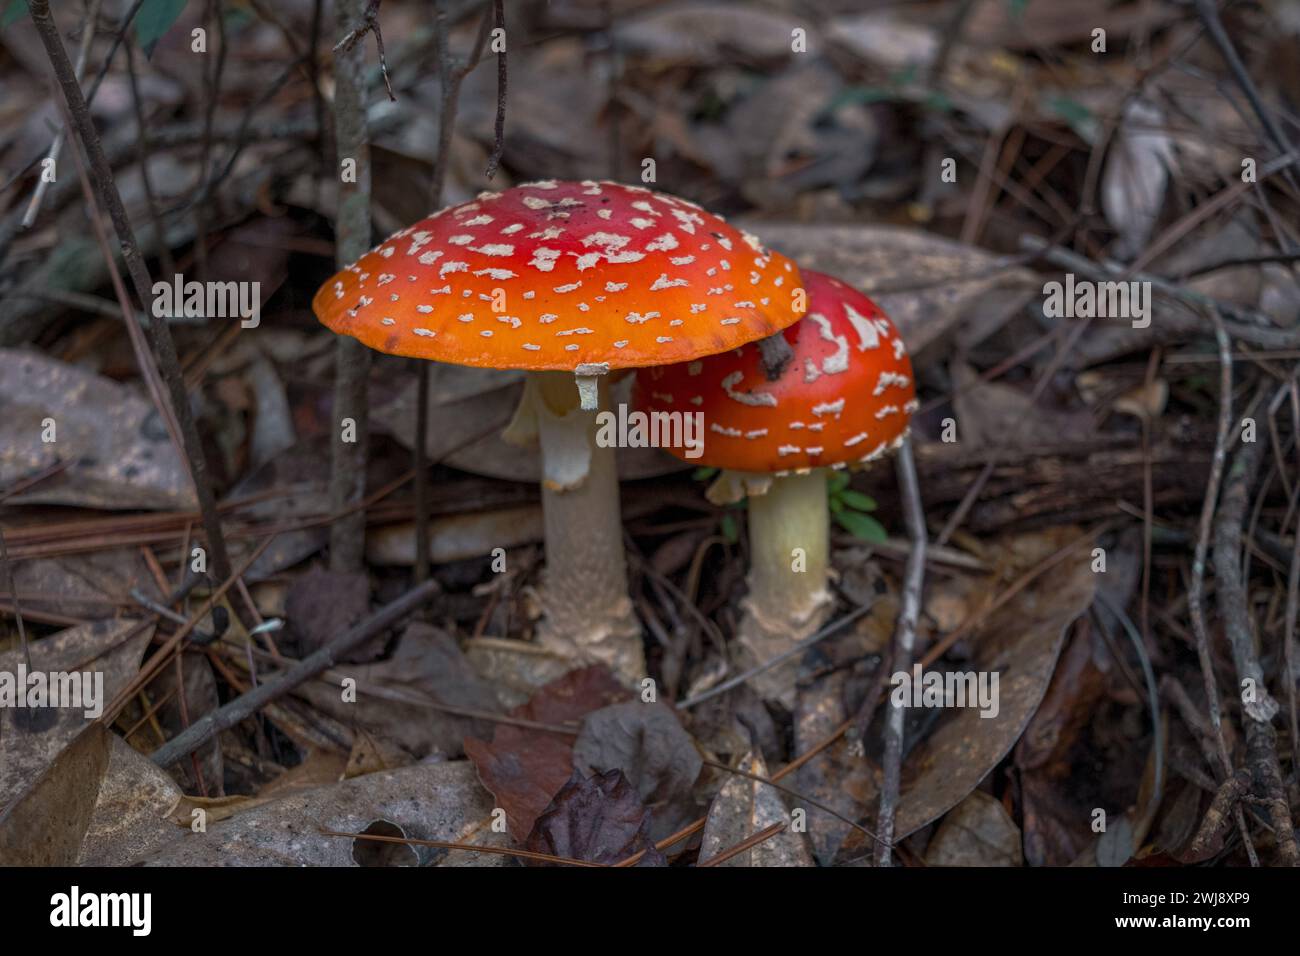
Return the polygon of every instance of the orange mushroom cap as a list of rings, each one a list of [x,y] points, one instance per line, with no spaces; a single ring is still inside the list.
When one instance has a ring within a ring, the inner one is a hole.
[[[783,332],[795,356],[778,381],[768,382],[757,344],[694,361],[638,371],[632,398],[638,409],[647,412],[702,412],[705,429],[703,450],[691,463],[752,472],[771,473],[876,460],[901,443],[917,404],[910,360],[895,326],[869,298],[833,277],[805,269],[801,271],[808,298],[808,316]],[[685,448],[668,448],[679,457],[686,458]]]
[[[788,327],[803,314],[795,309],[801,274],[791,261],[762,247],[759,241],[688,201],[615,182],[544,182],[518,186],[443,210],[399,232],[327,281],[314,296],[313,310],[324,325],[382,352],[470,366],[572,371],[589,364],[614,369],[674,363],[731,349]]]

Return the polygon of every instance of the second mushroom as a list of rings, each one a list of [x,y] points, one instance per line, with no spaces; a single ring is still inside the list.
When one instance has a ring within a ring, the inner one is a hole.
[[[808,295],[808,315],[783,333],[795,356],[779,379],[769,382],[758,346],[751,345],[706,359],[639,371],[633,401],[642,412],[702,413],[705,430],[704,452],[692,463],[725,469],[709,492],[716,504],[748,497],[750,566],[743,618],[737,637],[737,663],[742,669],[771,662],[811,635],[824,623],[831,609],[827,470],[872,463],[886,455],[904,440],[916,402],[910,360],[896,328],[868,297],[832,277],[804,269],[801,276]],[[751,683],[767,698],[792,702],[796,660],[760,673]]]

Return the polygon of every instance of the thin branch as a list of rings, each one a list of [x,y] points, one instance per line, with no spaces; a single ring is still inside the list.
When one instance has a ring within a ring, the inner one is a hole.
[[[504,137],[507,94],[507,56],[506,47],[504,41],[498,55],[497,74],[497,100],[494,133],[494,145],[484,173],[489,180],[493,177],[499,165],[504,149]],[[494,0],[493,11],[495,28],[502,31],[503,41],[505,28],[504,0]]]
[[[330,495],[332,511],[339,516],[330,529],[330,567],[337,572],[353,572],[363,567],[365,518],[362,512],[347,513],[347,507],[364,498],[369,434],[368,378],[372,359],[370,350],[352,337],[337,337]],[[336,234],[337,267],[344,268],[359,259],[371,246],[371,223],[369,205],[371,171],[370,167],[365,106],[365,46],[345,41],[355,32],[352,27],[362,16],[359,0],[340,0],[336,6],[338,28],[344,37],[334,61],[335,86],[334,109],[338,167],[335,174],[340,176]],[[345,440],[343,423],[350,418],[354,432],[350,441]],[[342,178],[345,164],[350,164],[355,175]]]
[[[912,550],[908,558],[893,651],[892,666],[895,672],[910,672],[924,581],[926,538],[925,518],[912,450],[912,441],[909,436],[898,451],[896,467]],[[884,736],[883,776],[880,795],[880,809],[875,823],[881,839],[875,850],[875,864],[880,867],[889,867],[894,836],[896,808],[899,796],[904,735],[905,707],[893,706],[888,713]]]
[[[418,585],[401,597],[385,605],[368,618],[339,635],[277,676],[204,716],[151,755],[151,759],[159,766],[167,767],[221,732],[234,726],[255,713],[262,707],[335,664],[342,655],[392,626],[424,604],[440,590],[439,583],[431,580]]]
[[[358,25],[350,31],[334,46],[333,51],[337,54],[348,54],[363,40],[366,34],[372,32],[375,36],[381,73],[390,101],[397,101],[392,89],[387,67],[385,51],[378,14],[381,0],[368,0],[367,6]]]
[[[1277,753],[1277,734],[1271,722],[1279,704],[1270,696],[1256,646],[1241,557],[1244,522],[1250,490],[1263,457],[1264,442],[1244,442],[1232,461],[1215,525],[1214,560],[1217,604],[1243,693],[1242,717],[1246,732],[1247,764],[1253,779],[1253,792],[1263,800],[1274,834],[1279,859],[1285,866],[1300,866],[1300,857]],[[1257,412],[1263,393],[1259,393],[1248,414]],[[1247,682],[1253,689],[1253,696],[1245,696]]]

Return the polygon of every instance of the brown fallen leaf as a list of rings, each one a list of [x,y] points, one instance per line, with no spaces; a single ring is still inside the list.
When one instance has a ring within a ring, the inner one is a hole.
[[[510,833],[520,842],[526,840],[536,821],[573,774],[573,744],[581,719],[591,712],[631,697],[603,665],[592,665],[568,673],[543,687],[525,704],[511,711],[509,716],[555,727],[571,727],[574,735],[507,724],[498,725],[490,743],[473,737],[464,738],[465,752],[473,762],[484,785],[494,794],[499,806],[505,810]]]
[[[611,865],[641,851],[646,851],[636,866],[665,866],[667,860],[655,847],[649,834],[650,814],[633,787],[620,770],[614,769],[588,777],[577,769],[537,820],[525,843],[526,850],[590,862]],[[526,861],[530,865],[543,866],[560,864]]]
[[[692,790],[703,766],[701,757],[692,738],[682,727],[675,713],[663,704],[632,701],[596,710],[587,715],[573,747],[573,765],[584,772],[620,770],[653,815],[652,837],[657,840],[667,836],[697,816]]]

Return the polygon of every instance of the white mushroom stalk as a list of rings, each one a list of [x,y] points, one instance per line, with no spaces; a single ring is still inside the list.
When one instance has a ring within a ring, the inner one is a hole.
[[[593,378],[596,394],[592,410],[582,408],[572,375],[561,372],[529,372],[524,397],[505,438],[517,444],[535,441],[540,448],[546,565],[539,594],[542,612],[537,639],[545,646],[568,658],[600,661],[632,683],[646,674],[640,631],[628,594],[615,448],[602,446],[596,438],[598,412],[608,407],[608,378]]]
[[[744,613],[737,637],[740,650],[737,663],[743,669],[774,659],[817,631],[826,621],[834,604],[829,585],[830,564],[829,543],[830,518],[825,468],[815,468],[805,472],[775,478],[766,493],[750,495],[748,505],[750,567],[747,579],[748,593],[742,605]],[[751,683],[763,696],[791,703],[798,661],[793,658],[758,675]]]

